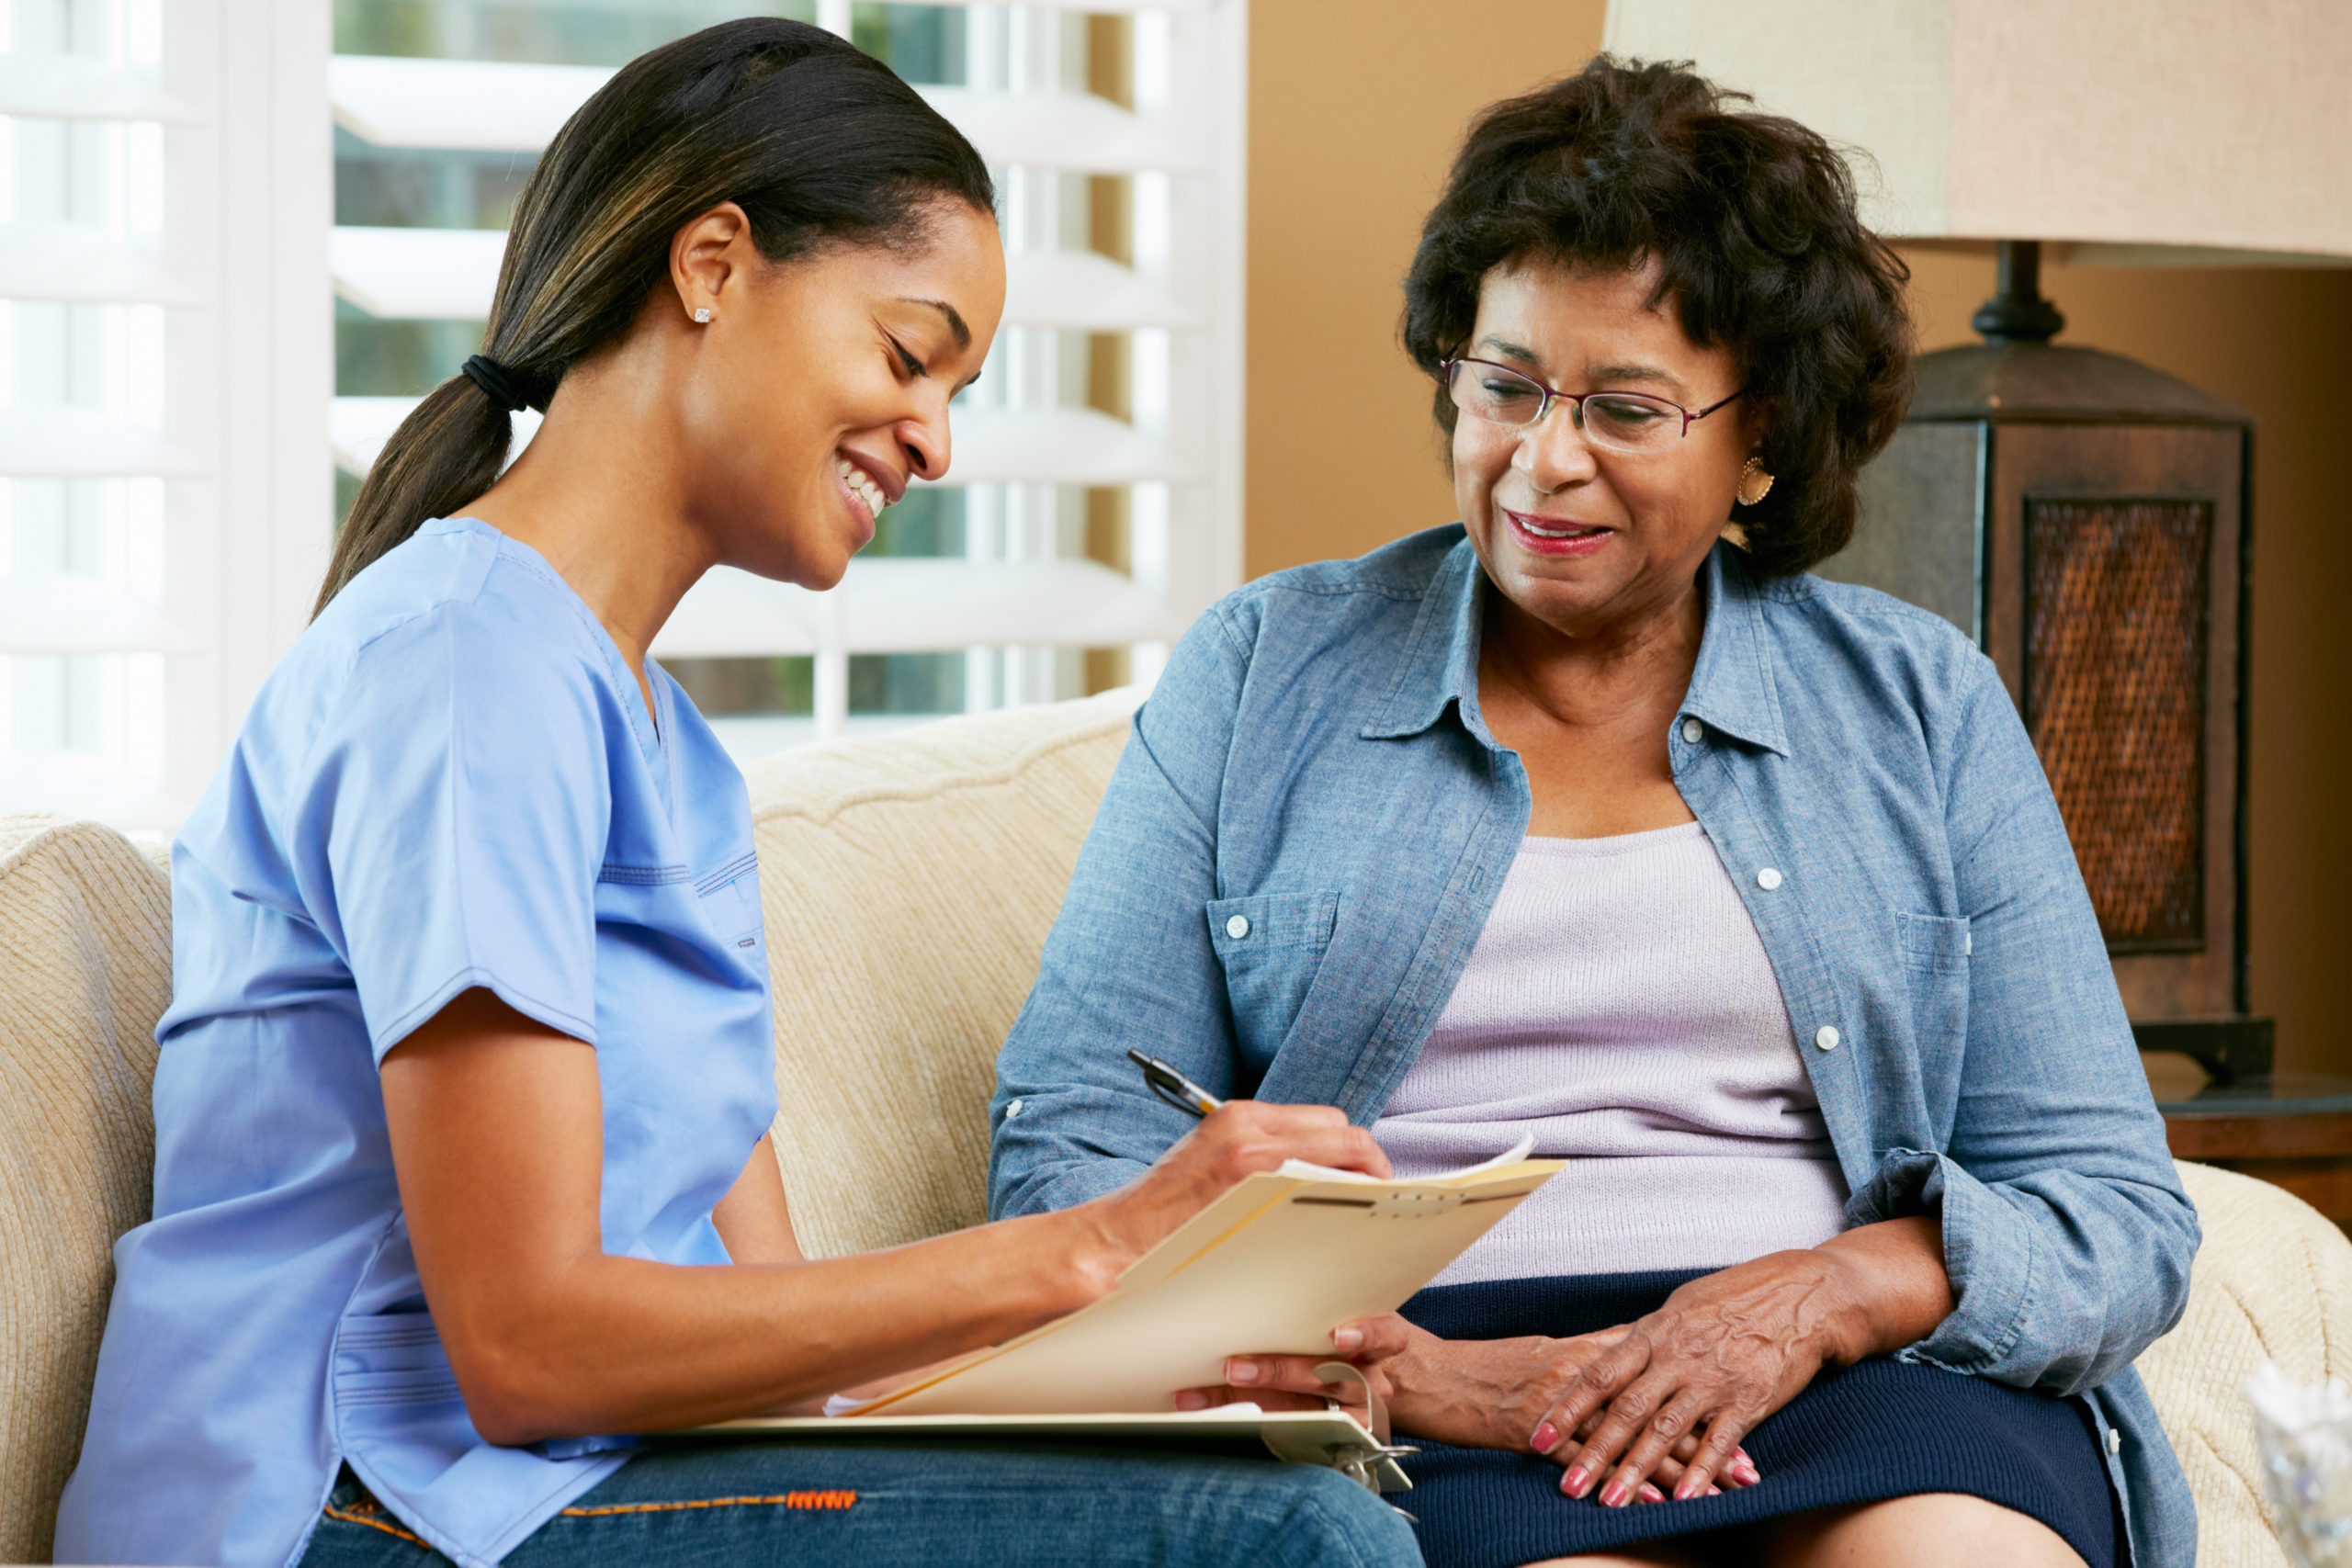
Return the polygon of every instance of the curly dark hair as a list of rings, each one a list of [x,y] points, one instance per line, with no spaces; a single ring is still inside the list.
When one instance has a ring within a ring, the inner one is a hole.
[[[1528,258],[1600,269],[1660,263],[1653,306],[1671,299],[1692,343],[1729,347],[1749,397],[1765,417],[1762,460],[1778,481],[1763,502],[1741,511],[1754,571],[1767,578],[1798,573],[1844,548],[1855,529],[1857,473],[1894,434],[1910,400],[1912,328],[1905,302],[1907,265],[1858,219],[1853,179],[1839,154],[1822,136],[1793,121],[1734,107],[1752,101],[1699,77],[1684,63],[1629,62],[1600,54],[1577,74],[1488,108],[1475,123],[1423,231],[1405,288],[1404,346],[1430,376],[1470,338],[1484,279],[1496,265]],[[1457,413],[1442,382],[1433,397],[1437,421],[1450,437]]]

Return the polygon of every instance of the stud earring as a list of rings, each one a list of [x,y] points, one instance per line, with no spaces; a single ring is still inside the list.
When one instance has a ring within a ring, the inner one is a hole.
[[[693,321],[698,324],[707,324],[713,320],[713,312],[708,307],[695,309],[693,313]]]
[[[1736,495],[1742,505],[1754,506],[1765,500],[1775,482],[1775,476],[1765,471],[1760,458],[1752,457],[1744,463]]]

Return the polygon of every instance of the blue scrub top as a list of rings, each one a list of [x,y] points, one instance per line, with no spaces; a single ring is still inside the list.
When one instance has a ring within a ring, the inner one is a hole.
[[[390,1156],[378,1068],[385,1054],[465,989],[486,986],[520,1012],[594,1046],[604,1104],[603,1232],[606,1253],[687,1265],[729,1261],[710,1218],[775,1115],[771,1015],[748,798],[741,775],[684,693],[649,660],[658,733],[632,673],[589,609],[536,552],[475,520],[433,521],[347,584],[269,676],[225,762],[173,848],[175,1003],[157,1026],[155,1218],[123,1237],[84,1450],[60,1510],[55,1551],[62,1562],[279,1566],[298,1562],[339,1469],[347,1462],[403,1525],[460,1564],[492,1563],[626,1461],[626,1438],[587,1439],[530,1450],[488,1446],[470,1424],[424,1300]]]

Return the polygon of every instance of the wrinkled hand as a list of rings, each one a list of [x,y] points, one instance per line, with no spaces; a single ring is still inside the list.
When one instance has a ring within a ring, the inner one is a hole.
[[[1407,1348],[1415,1331],[1402,1317],[1388,1314],[1342,1325],[1332,1332],[1333,1354],[1311,1356],[1287,1355],[1238,1356],[1227,1359],[1225,1384],[1180,1391],[1175,1397],[1176,1408],[1186,1411],[1246,1401],[1269,1410],[1321,1409],[1329,1400],[1362,1410],[1364,1385],[1349,1379],[1329,1384],[1317,1378],[1315,1368],[1334,1360],[1344,1360],[1363,1371],[1366,1382],[1385,1405],[1394,1399],[1395,1386],[1388,1371],[1389,1362]]]
[[[1737,1444],[1757,1424],[1801,1392],[1826,1363],[1850,1363],[1873,1350],[1874,1316],[1838,1256],[1818,1249],[1774,1254],[1687,1282],[1583,1368],[1534,1429],[1532,1447],[1564,1462],[1563,1493],[1583,1498],[1600,1485],[1600,1501],[1613,1507],[1632,1501],[1669,1454],[1688,1455],[1672,1484],[1676,1498],[1701,1495],[1720,1473],[1738,1478]]]
[[[1377,1366],[1367,1371],[1397,1430],[1457,1445],[1532,1452],[1531,1433],[1589,1364],[1626,1337],[1626,1327],[1566,1339],[1530,1337],[1481,1341],[1446,1341],[1393,1316],[1354,1327],[1382,1325]],[[1229,1359],[1225,1385],[1179,1394],[1179,1409],[1247,1399],[1268,1408],[1319,1408],[1325,1397],[1347,1397],[1355,1388],[1322,1384],[1313,1372],[1322,1357],[1260,1356]],[[1668,1486],[1674,1486],[1699,1444],[1692,1436],[1662,1458],[1651,1472]],[[1743,1451],[1722,1473],[1723,1485],[1747,1485],[1760,1478]],[[1664,1501],[1665,1494],[1645,1481],[1634,1491],[1645,1501]]]

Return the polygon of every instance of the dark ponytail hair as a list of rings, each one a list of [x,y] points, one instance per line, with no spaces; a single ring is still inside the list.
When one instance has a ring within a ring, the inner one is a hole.
[[[886,66],[830,32],[780,18],[748,18],[718,25],[647,53],[622,69],[573,115],[545,152],[520,195],[481,349],[518,400],[544,411],[568,368],[624,336],[667,271],[674,232],[698,214],[730,199],[744,209],[754,245],[770,262],[787,262],[831,242],[910,247],[924,240],[926,208],[944,197],[992,213],[995,195],[984,162],[966,139]],[[512,413],[471,376],[458,375],[430,392],[384,445],[341,528],[314,615],[356,574],[433,519],[475,500],[496,480],[512,442]]]

